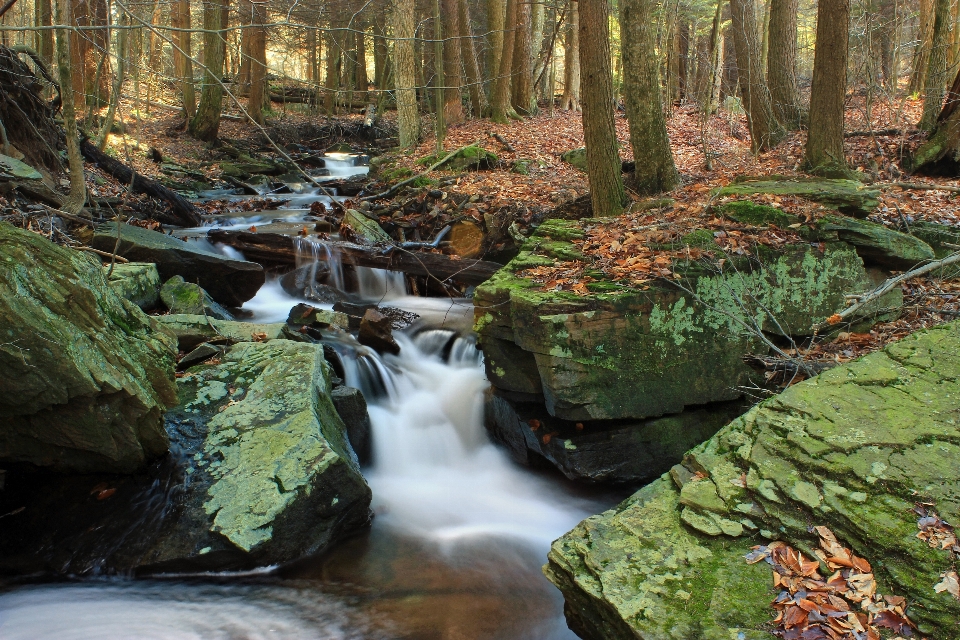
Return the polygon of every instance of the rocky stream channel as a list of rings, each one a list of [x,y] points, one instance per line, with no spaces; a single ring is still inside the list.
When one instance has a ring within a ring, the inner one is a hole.
[[[896,268],[932,259],[960,240],[960,233],[925,230],[909,236],[862,220],[871,198],[859,185],[833,184],[852,217],[836,215],[790,242],[713,271],[691,261],[673,267],[679,284],[627,287],[598,280],[586,296],[543,289],[530,273],[573,255],[593,221],[545,220],[511,261],[458,298],[413,296],[403,273],[354,265],[330,240],[313,204],[332,201],[308,183],[267,184],[260,191],[283,189],[284,208],[206,218],[203,226],[168,235],[112,222],[98,228],[90,246],[128,260],[113,266],[0,223],[0,341],[0,421],[0,638],[126,638],[517,639],[768,640],[774,637],[819,638],[814,617],[791,636],[776,624],[770,602],[806,598],[771,582],[771,563],[744,560],[777,540],[818,559],[804,571],[836,569],[836,559],[815,553],[816,527],[826,527],[871,566],[874,588],[849,626],[887,620],[909,615],[908,635],[943,640],[960,637],[960,595],[954,593],[960,546],[928,544],[921,534],[936,509],[936,523],[960,522],[960,323],[925,330],[856,361],[824,371],[751,408],[743,391],[759,381],[743,357],[816,334],[850,293],[867,293]],[[276,234],[296,268],[269,272],[217,238],[247,230],[250,237]],[[733,202],[722,214],[739,225],[801,227],[769,208]],[[344,215],[356,240],[385,256],[381,227],[352,209]],[[850,330],[865,330],[903,302],[897,289],[876,300]],[[355,158],[345,155],[326,158],[330,177],[356,174]],[[683,237],[684,246],[709,250],[714,236],[699,229]],[[250,198],[220,191],[201,198]]]

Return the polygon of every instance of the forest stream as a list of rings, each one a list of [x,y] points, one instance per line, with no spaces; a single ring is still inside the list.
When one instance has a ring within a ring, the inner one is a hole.
[[[563,597],[540,573],[551,542],[589,515],[612,505],[613,497],[589,495],[554,476],[543,476],[519,467],[489,441],[483,423],[483,394],[488,385],[471,330],[473,307],[469,299],[422,298],[406,294],[402,274],[358,267],[353,299],[383,303],[420,315],[419,321],[394,335],[402,347],[399,355],[381,355],[349,338],[335,344],[348,385],[363,390],[372,423],[372,462],[362,470],[373,491],[374,521],[369,533],[341,542],[332,552],[282,567],[270,567],[254,572],[160,577],[146,580],[106,577],[72,582],[21,586],[0,593],[0,637],[8,640],[54,638],[60,640],[140,638],[266,639],[273,638],[364,639],[574,639],[562,616]],[[312,187],[294,185],[289,208],[218,221],[224,227],[244,228],[268,219],[274,224],[301,223],[311,202],[328,199]],[[270,281],[244,306],[253,322],[281,322],[299,300],[285,293],[276,280]],[[351,157],[327,163],[334,177],[355,173]],[[325,253],[300,245],[306,263]],[[335,282],[340,265],[327,254]]]

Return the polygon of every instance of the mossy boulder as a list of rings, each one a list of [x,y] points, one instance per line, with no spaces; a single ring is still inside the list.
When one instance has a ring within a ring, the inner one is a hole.
[[[354,232],[358,240],[366,244],[392,244],[393,240],[382,228],[378,222],[369,218],[362,213],[354,209],[347,209],[343,217],[342,223],[349,226]]]
[[[231,342],[262,342],[283,338],[288,339],[297,335],[290,331],[286,323],[259,323],[219,320],[195,314],[169,314],[155,318],[159,326],[175,337],[181,351],[190,351],[202,343],[212,340]]]
[[[842,242],[788,245],[775,251],[760,247],[754,257],[709,268],[700,262],[676,262],[673,269],[682,276],[677,284],[656,280],[640,286],[601,279],[588,284],[589,296],[560,291],[544,291],[520,273],[525,269],[583,257],[570,240],[584,234],[580,222],[548,220],[527,240],[520,254],[475,291],[475,323],[484,352],[488,378],[500,390],[540,397],[552,416],[566,420],[641,419],[681,412],[686,406],[737,399],[753,374],[741,360],[746,353],[766,352],[767,347],[752,328],[795,337],[811,335],[816,325],[845,306],[845,295],[871,290],[876,284],[852,246]],[[876,308],[896,306],[898,291],[879,304]]]
[[[566,151],[561,155],[561,159],[571,165],[583,171],[587,171],[586,149],[582,147]]]
[[[836,209],[843,213],[860,218],[866,217],[876,209],[879,203],[879,190],[855,180],[845,179],[811,178],[802,178],[778,176],[742,177],[734,182],[715,191],[716,197],[741,196],[765,194],[802,197]]]
[[[960,600],[933,587],[955,562],[950,553],[919,540],[915,502],[929,503],[948,523],[960,520],[960,423],[956,417],[960,387],[960,324],[953,323],[914,334],[882,350],[796,385],[748,412],[686,455],[684,462],[610,511],[587,519],[553,544],[544,573],[565,593],[567,621],[583,639],[773,638],[771,601],[776,597],[767,563],[748,565],[743,557],[753,545],[779,538],[808,554],[817,546],[812,526],[827,525],[846,546],[872,563],[880,593],[904,596],[910,605],[906,612],[925,638],[944,640],[960,637]]]
[[[201,249],[195,245],[162,233],[122,223],[119,230],[120,241],[117,245],[117,223],[106,223],[97,228],[90,243],[94,248],[112,253],[116,245],[117,254],[132,261],[155,263],[162,281],[180,274],[187,282],[198,283],[213,299],[224,305],[238,307],[254,296],[265,281],[264,267],[255,263],[236,259]]]
[[[155,308],[159,301],[161,284],[160,277],[155,265],[151,263],[118,263],[113,265],[112,273],[108,264],[104,266],[104,271],[107,276],[109,285],[119,296],[128,300],[144,310],[149,310]]]
[[[127,574],[236,570],[280,564],[325,551],[338,540],[368,525],[371,493],[360,472],[344,426],[331,399],[331,372],[320,345],[277,340],[264,343],[241,343],[227,350],[219,364],[194,366],[178,381],[180,405],[165,417],[171,441],[171,453],[137,476],[28,477],[24,474],[8,474],[7,490],[0,492],[0,507],[25,502],[30,506],[20,519],[0,518],[0,571],[83,575],[119,572]]]
[[[199,285],[186,282],[181,276],[174,276],[165,282],[160,291],[160,298],[172,314],[185,314],[204,315],[210,318],[221,320],[232,320],[233,316],[224,308],[213,300]]]
[[[40,236],[0,222],[0,372],[0,465],[24,463],[67,472],[111,471],[124,473],[135,471],[167,451],[168,441],[162,422],[163,412],[177,401],[174,374],[175,346],[171,338],[135,305],[120,297],[107,281],[99,260],[86,253],[58,246]]]
[[[442,164],[439,168],[450,171],[458,172],[470,170],[478,170],[491,169],[499,164],[499,158],[495,153],[488,151],[477,145],[470,145],[460,150]],[[417,161],[418,165],[431,166],[445,157],[449,151],[444,153],[427,156]]]

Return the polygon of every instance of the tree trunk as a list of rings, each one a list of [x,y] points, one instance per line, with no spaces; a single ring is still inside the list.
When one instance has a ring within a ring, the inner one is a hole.
[[[609,27],[609,0],[579,0],[580,17],[580,61],[584,83],[591,90],[584,92],[582,102],[584,138],[593,215],[597,217],[615,216],[622,212],[625,198],[614,118]]]
[[[517,113],[524,115],[533,115],[536,111],[536,106],[533,95],[532,44],[532,15],[530,2],[522,0],[517,4],[517,21],[515,33],[515,46],[513,60],[512,97],[512,105]]]
[[[690,20],[684,16],[679,17],[677,40],[677,57],[678,61],[677,70],[677,96],[680,101],[684,101],[687,95],[689,67],[690,47]]]
[[[106,104],[109,98],[108,72],[109,31],[104,28],[90,29],[85,27],[107,27],[106,0],[72,0],[70,19],[72,25],[76,27],[75,37],[70,38],[71,54],[72,83],[75,108],[80,109],[87,103],[97,107]]]
[[[36,32],[35,45],[35,49],[48,68],[52,67],[54,53],[53,30],[39,30]],[[53,23],[52,16],[53,10],[51,0],[35,0],[34,6],[35,10],[35,25],[39,27],[44,26],[51,27]]]
[[[128,29],[124,28],[129,24],[129,15],[124,11],[120,17],[120,28],[117,34],[116,54],[117,60],[115,78],[110,100],[109,107],[97,139],[97,148],[101,150],[105,148],[113,124],[120,99],[122,95],[122,89],[125,79],[126,63],[129,56],[128,37]]]
[[[461,87],[462,83],[461,35],[460,14],[457,0],[441,0],[441,14],[443,37],[443,52],[444,120],[447,126],[458,124],[462,122],[464,118]]]
[[[560,100],[560,109],[580,111],[581,81],[579,34],[579,15],[578,0],[569,0],[568,21],[566,28],[564,45],[564,91]]]
[[[416,146],[419,140],[420,126],[416,93],[416,85],[414,41],[416,25],[415,0],[393,0],[393,6],[390,14],[394,39],[394,70],[399,129],[399,144],[401,148],[408,149]]]
[[[174,0],[171,9],[171,24],[174,29],[172,36],[174,65],[175,71],[180,87],[182,106],[187,120],[193,117],[196,111],[196,100],[194,86],[192,59],[191,39],[189,31],[179,31],[178,29],[190,30],[191,25],[190,0]]]
[[[506,0],[487,0],[487,44],[485,68],[486,80],[485,90],[491,103],[498,84],[500,65],[500,60],[503,50],[504,29],[506,12]]]
[[[934,21],[929,58],[923,87],[923,110],[920,126],[921,130],[929,131],[935,127],[937,115],[939,114],[943,100],[947,78],[947,56],[949,44],[950,12],[950,0],[935,0]]]
[[[61,91],[61,105],[67,149],[70,185],[70,193],[62,207],[67,213],[76,214],[83,208],[86,198],[85,182],[83,170],[83,162],[80,154],[74,100],[71,60],[70,32],[66,29],[61,29],[57,31],[56,45],[57,61]],[[55,20],[58,25],[67,24],[70,9],[69,0],[56,0],[55,9]]]
[[[759,44],[757,39],[758,29],[752,0],[730,0],[732,25],[741,94],[751,136],[751,146],[753,151],[757,153],[773,148],[784,138],[785,132],[775,116],[770,95],[761,66]]]
[[[250,90],[248,96],[247,111],[251,119],[258,124],[263,124],[264,120],[262,111],[265,104],[269,105],[269,93],[266,76],[266,46],[267,30],[266,25],[268,18],[266,0],[252,0],[252,11],[251,28],[244,37],[245,41],[249,36],[250,44],[249,50],[250,62]]]
[[[958,72],[948,93],[943,109],[938,117],[936,129],[929,135],[927,139],[917,150],[910,159],[908,170],[914,173],[930,173],[934,175],[957,177],[960,173],[960,107],[960,72]]]
[[[505,16],[502,53],[498,65],[498,70],[493,97],[491,101],[491,119],[496,122],[504,123],[508,122],[508,118],[516,114],[511,107],[511,91],[514,49],[515,49],[515,32],[517,24],[518,0],[506,0],[506,12]]]
[[[771,0],[770,6],[769,39],[769,47],[766,70],[771,97],[776,116],[783,125],[790,129],[799,129],[804,117],[796,73],[797,55],[797,30],[798,0]]]
[[[204,0],[203,11],[203,27],[205,31],[203,38],[204,66],[203,83],[199,105],[196,113],[189,125],[189,133],[197,139],[209,142],[215,140],[218,135],[221,114],[223,89],[221,82],[226,52],[225,27],[225,16],[228,9],[227,0]]]
[[[878,31],[881,69],[884,86],[894,90],[897,86],[898,71],[895,67],[895,55],[897,31],[897,0],[880,0],[880,17],[881,23]]]
[[[458,0],[459,21],[463,37],[461,41],[461,55],[463,59],[466,76],[469,85],[468,89],[473,115],[479,117],[483,116],[486,101],[481,82],[482,82],[475,49],[469,10],[467,0]]]
[[[369,79],[367,69],[366,33],[364,29],[359,29],[356,34],[356,55],[355,76],[356,100],[363,102],[368,102]]]
[[[656,0],[620,0],[620,23],[624,74],[623,79],[623,95],[630,128],[630,142],[636,162],[633,179],[635,189],[643,196],[671,190],[678,184],[679,176],[673,161],[663,111],[656,51],[657,26],[656,13]]]
[[[341,68],[343,56],[343,41],[341,31],[339,27],[342,23],[331,18],[330,28],[326,34],[327,44],[327,52],[325,76],[325,86],[326,90],[325,101],[325,110],[328,115],[334,115],[337,110]]]
[[[236,83],[234,91],[235,95],[248,95],[250,87],[251,61],[251,46],[253,37],[254,11],[252,0],[238,0],[237,13],[240,24],[245,28],[236,35],[240,40],[240,54],[239,71],[236,77]]]
[[[808,136],[805,152],[805,165],[809,172],[830,177],[844,177],[848,175],[843,146],[844,97],[846,89],[850,0],[820,0],[819,2]]]
[[[379,90],[383,90],[387,85],[387,62],[389,58],[389,51],[386,38],[386,28],[383,14],[379,14],[373,22],[373,40],[374,62],[374,85]]]
[[[722,70],[722,57],[723,49],[721,39],[721,26],[724,1],[718,0],[709,34],[704,37],[698,56],[696,88],[696,97],[698,106],[704,117],[712,114],[716,109],[717,94],[719,81]]]
[[[732,25],[728,24],[721,33],[722,47],[722,59],[723,63],[721,77],[721,91],[720,98],[723,102],[728,97],[735,97],[740,80],[735,43]],[[722,16],[722,23],[730,20],[731,15],[729,2],[720,2],[725,7]]]
[[[917,33],[917,43],[915,47],[909,87],[908,92],[912,94],[918,93],[922,90],[926,76],[933,34],[934,12],[934,0],[919,0],[919,23]]]

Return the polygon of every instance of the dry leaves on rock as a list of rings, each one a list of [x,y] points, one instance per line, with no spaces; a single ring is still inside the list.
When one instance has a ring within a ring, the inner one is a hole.
[[[918,503],[913,510],[919,517],[918,524],[919,532],[916,537],[927,543],[930,547],[950,552],[954,558],[960,560],[960,545],[954,527],[940,518],[936,512],[929,508],[931,504]],[[934,586],[935,592],[940,593],[945,591],[960,601],[960,577],[955,570],[950,570],[941,574],[941,581]]]
[[[814,528],[821,542],[815,558],[805,558],[802,553],[782,542],[776,541],[766,546],[755,546],[745,558],[749,564],[765,561],[772,566],[774,587],[782,589],[772,605],[778,613],[773,622],[777,625],[775,634],[786,640],[880,640],[880,628],[890,629],[898,638],[913,637],[914,626],[905,613],[906,600],[899,596],[884,596],[876,593],[876,582],[869,562],[843,546],[829,528],[822,526]],[[820,573],[823,566],[834,572],[827,577]]]

